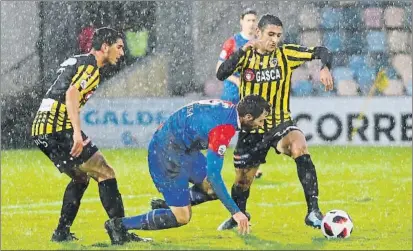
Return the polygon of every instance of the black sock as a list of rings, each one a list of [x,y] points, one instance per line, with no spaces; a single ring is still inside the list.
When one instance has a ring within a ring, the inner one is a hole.
[[[231,192],[231,196],[237,205],[244,214],[246,212],[246,208],[247,200],[249,196],[250,192],[250,188],[249,187],[247,191],[243,191],[242,187],[239,186],[235,184],[232,187]]]
[[[98,183],[99,189],[100,198],[103,206],[105,209],[110,219],[116,217],[123,217],[125,216],[123,203],[121,195],[118,189],[116,177],[112,179],[109,179],[102,181]]]
[[[308,209],[308,212],[311,212],[312,210],[319,209],[318,204],[318,193],[319,195],[317,177],[315,167],[313,163],[309,154],[305,154],[294,159],[296,160],[298,176],[303,187],[306,200]]]
[[[217,199],[217,197],[212,195],[209,195],[205,192],[197,185],[193,185],[189,190],[190,200],[192,206],[194,206],[205,202],[208,201]]]
[[[64,195],[63,200],[63,204],[61,210],[61,214],[58,225],[57,230],[60,231],[68,231],[73,223],[79,209],[81,200],[86,189],[87,189],[89,182],[85,183],[75,183],[72,179],[67,186]]]

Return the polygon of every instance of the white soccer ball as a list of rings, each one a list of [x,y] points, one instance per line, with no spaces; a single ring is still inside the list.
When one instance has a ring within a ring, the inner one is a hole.
[[[325,214],[321,224],[321,228],[322,232],[326,238],[330,239],[337,238],[348,238],[352,232],[353,228],[353,223],[350,217],[345,211],[341,210],[332,210]]]

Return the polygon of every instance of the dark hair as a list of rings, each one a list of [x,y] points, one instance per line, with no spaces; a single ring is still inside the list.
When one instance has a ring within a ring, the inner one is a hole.
[[[100,50],[102,45],[106,42],[109,46],[115,43],[119,39],[124,39],[123,34],[114,29],[107,27],[101,27],[103,28],[96,29],[93,36],[92,44],[92,48],[96,50]]]
[[[273,25],[280,26],[282,27],[283,25],[281,20],[276,16],[269,14],[264,14],[260,19],[258,23],[258,27],[260,30],[264,30],[267,25]]]
[[[246,15],[251,14],[255,15],[256,17],[257,15],[257,11],[253,9],[249,8],[245,9],[241,14],[241,19],[243,19]]]
[[[258,118],[263,112],[265,109],[269,114],[271,110],[270,105],[264,98],[258,95],[250,95],[246,96],[238,103],[237,108],[238,113],[240,117],[242,117],[248,114],[252,115],[254,119]]]

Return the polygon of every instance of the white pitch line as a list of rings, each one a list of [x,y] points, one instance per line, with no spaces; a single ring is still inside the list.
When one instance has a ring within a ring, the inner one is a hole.
[[[42,215],[40,214],[52,215],[57,214],[55,215],[60,215],[61,210],[41,210],[43,209],[38,210],[34,210],[28,209],[30,210],[16,210],[10,211],[12,210],[7,211],[3,211],[2,210],[1,215],[7,216],[19,214],[22,215],[35,215],[33,214]],[[149,210],[149,204],[148,206],[136,207],[129,207],[128,206],[127,211],[131,212],[132,211],[136,211],[145,212]],[[81,209],[78,211],[82,214],[96,214],[96,210]]]
[[[4,211],[2,210],[13,209],[25,209],[40,208],[46,206],[60,206],[62,205],[62,201],[54,201],[52,202],[45,202],[26,204],[20,204],[1,206],[2,212]],[[132,195],[122,196],[122,199],[132,199],[144,197],[150,197],[154,195],[152,194],[141,194],[139,195]],[[100,202],[100,198],[91,198],[87,199],[83,199],[80,203],[91,203]]]
[[[301,187],[301,183],[297,180],[297,182],[287,182],[279,184],[274,184],[256,185],[257,189],[262,190],[278,188],[293,187]],[[352,184],[365,184],[377,182],[382,180],[358,180],[357,179],[350,181],[346,181],[342,183],[343,185]],[[401,183],[412,182],[412,178],[411,177],[409,178],[395,179],[391,179],[392,181]],[[320,185],[325,186],[336,185],[339,183],[336,181],[326,181],[328,182],[324,182],[320,183]]]
[[[292,206],[303,205],[307,203],[304,201],[291,201],[293,202],[277,203],[258,203],[254,205],[265,207],[287,207]],[[321,201],[320,204],[338,204],[347,203],[350,201],[340,200],[332,200],[330,201]]]

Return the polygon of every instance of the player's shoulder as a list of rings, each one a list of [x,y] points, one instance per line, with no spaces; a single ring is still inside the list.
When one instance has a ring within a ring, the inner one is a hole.
[[[229,44],[235,45],[236,41],[235,35],[232,35],[234,36],[229,37],[224,41],[224,45],[231,45]]]
[[[62,67],[71,67],[78,68],[78,67],[83,65],[87,66],[91,65],[92,66],[97,67],[97,63],[94,55],[88,54],[80,54],[78,55],[74,55],[68,58],[59,65]]]
[[[74,55],[73,58],[74,58],[78,61],[78,65],[88,65],[97,66],[97,62],[95,56],[91,54],[80,54],[78,55]]]
[[[230,124],[236,126],[237,124],[238,116],[236,108],[236,105],[231,103],[232,102],[226,102],[225,100],[225,104],[221,106],[219,113],[219,115],[221,119],[221,123],[224,124]]]
[[[295,44],[289,43],[291,44],[284,44],[280,47],[284,50],[296,51],[301,52],[310,52],[315,48],[313,47],[307,47],[299,44]]]
[[[300,47],[302,46],[298,44],[288,43],[287,44],[283,44],[280,46],[278,47],[281,49],[295,49]]]

